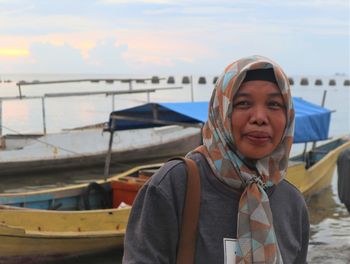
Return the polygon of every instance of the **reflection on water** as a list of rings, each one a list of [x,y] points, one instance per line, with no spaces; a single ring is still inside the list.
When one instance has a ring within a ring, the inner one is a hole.
[[[310,221],[311,225],[317,225],[321,222],[326,218],[332,218],[339,219],[339,217],[345,213],[340,209],[340,205],[335,202],[333,191],[331,186],[330,186],[327,188],[319,194],[315,195],[308,200],[307,203],[309,210],[310,217]]]
[[[309,210],[311,229],[310,244],[309,251],[313,257],[309,262],[310,264],[315,263],[349,263],[350,257],[345,256],[345,262],[332,262],[325,256],[319,256],[323,252],[329,250],[332,246],[332,258],[338,254],[337,261],[340,259],[342,252],[350,250],[350,216],[346,209],[340,202],[337,196],[337,176],[335,172],[332,185],[326,189],[321,193],[310,198],[307,202]],[[74,170],[67,172],[52,172],[43,174],[21,175],[2,177],[0,187],[0,192],[14,192],[35,190],[61,186],[65,186],[73,184],[92,181],[104,178],[103,173],[103,167],[99,168],[92,168],[81,170]],[[54,262],[53,264],[63,263],[62,264],[84,263],[88,264],[97,263],[102,264],[121,263],[122,251],[118,250],[114,250],[106,253],[93,256],[72,258],[62,261]],[[112,174],[123,171],[138,164],[114,164],[111,169]]]
[[[310,245],[327,244],[334,246],[350,245],[350,216],[344,205],[340,203],[337,194],[336,184],[337,182],[337,174],[335,173],[333,180],[332,186],[330,186],[321,193],[312,197],[308,202],[309,214],[310,214],[311,234]]]

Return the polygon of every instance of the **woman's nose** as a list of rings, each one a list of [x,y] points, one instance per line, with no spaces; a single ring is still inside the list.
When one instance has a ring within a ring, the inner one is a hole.
[[[250,122],[251,124],[255,124],[259,126],[268,124],[268,117],[267,112],[265,108],[260,106],[257,106],[252,109],[252,110],[250,118]]]

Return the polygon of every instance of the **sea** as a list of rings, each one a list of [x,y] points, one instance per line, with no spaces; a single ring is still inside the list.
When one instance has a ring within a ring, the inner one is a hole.
[[[209,101],[217,75],[191,75],[161,76],[97,74],[0,74],[0,135],[13,134],[31,134],[54,133],[68,129],[106,122],[111,111],[150,102]],[[307,201],[310,214],[311,233],[308,263],[350,263],[350,217],[344,206],[340,202],[337,195],[337,172],[335,171],[332,185],[323,192]],[[349,76],[340,75],[328,76],[308,76],[299,75],[290,77],[291,87],[293,96],[302,98],[318,105],[322,105],[332,111],[332,115],[329,136],[333,138],[350,133],[350,93]],[[103,177],[103,168],[93,168],[86,170],[76,170],[63,174],[58,172],[42,175],[37,174],[18,177],[1,178],[0,192],[14,192],[67,185],[95,180]],[[94,256],[75,258],[56,263],[102,263],[121,263],[122,251],[114,251]],[[111,170],[115,172],[129,168],[136,164],[119,164]],[[52,84],[38,84],[44,81],[85,80],[71,83],[60,82]],[[304,144],[295,144],[292,149],[292,155],[303,150]],[[136,79],[145,79],[128,83],[116,79]],[[32,82],[32,85],[18,85],[19,82]],[[149,90],[142,93],[129,93],[138,90]],[[80,93],[80,96],[71,96],[72,93]],[[125,92],[125,94],[113,94],[116,92]],[[101,94],[90,94],[96,92],[101,92]]]

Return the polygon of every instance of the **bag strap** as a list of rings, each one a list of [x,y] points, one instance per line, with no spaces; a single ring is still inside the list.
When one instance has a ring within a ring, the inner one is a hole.
[[[177,253],[177,257],[176,264],[193,264],[195,257],[196,241],[197,237],[198,229],[200,206],[200,177],[198,168],[196,163],[192,159],[181,157],[174,158],[175,159],[179,159],[185,162],[186,166],[187,176],[187,185],[184,205],[178,249]]]

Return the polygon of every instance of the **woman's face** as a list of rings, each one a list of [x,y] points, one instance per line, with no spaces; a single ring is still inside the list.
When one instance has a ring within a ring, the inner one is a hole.
[[[278,86],[272,82],[256,80],[243,83],[235,96],[233,101],[232,126],[233,135],[237,149],[244,157],[256,160],[264,157],[270,154],[280,143],[286,126],[286,112],[284,102]]]

